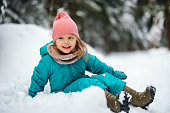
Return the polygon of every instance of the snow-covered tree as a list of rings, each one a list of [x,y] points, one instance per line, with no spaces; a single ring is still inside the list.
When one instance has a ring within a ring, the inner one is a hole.
[[[5,12],[2,17],[5,17],[1,23],[13,22],[16,23],[30,23],[48,27],[48,26],[52,27],[53,21],[58,11],[61,10],[67,11],[69,14],[77,24],[79,29],[80,35],[82,40],[94,47],[99,48],[108,53],[112,51],[129,51],[141,49],[147,49],[153,47],[159,47],[166,44],[165,36],[162,35],[164,31],[163,26],[164,18],[164,14],[162,10],[158,11],[164,5],[152,5],[149,0],[125,0],[127,1],[121,0],[8,0],[8,7],[4,8],[6,9],[1,11]],[[2,9],[4,9],[2,4],[1,2]]]
[[[0,3],[0,23],[2,23],[5,15],[5,11],[7,7],[7,1],[5,0],[1,0]]]
[[[5,15],[4,15],[5,17],[3,21],[3,23],[12,23],[10,22],[15,23],[29,23],[36,24],[44,26],[48,26],[48,19],[47,21],[48,17],[46,11],[44,8],[44,0],[8,0],[8,6],[5,10]],[[6,0],[2,0],[4,1]]]
[[[147,38],[152,37],[152,45],[156,47],[163,46],[167,45],[170,50],[170,8],[169,10],[170,5],[170,1],[168,0],[137,0],[137,5],[135,9],[136,12],[134,18],[135,16],[136,22],[139,24],[137,25],[142,25],[142,23],[140,23],[141,19],[147,14],[148,16],[145,21],[146,21],[146,24],[144,24],[147,28],[148,33],[149,31],[150,36]]]

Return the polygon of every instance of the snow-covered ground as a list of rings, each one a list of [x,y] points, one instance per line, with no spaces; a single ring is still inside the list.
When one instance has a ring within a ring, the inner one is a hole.
[[[44,92],[40,93],[34,98],[29,97],[27,92],[30,84],[30,79],[34,68],[38,63],[41,58],[39,54],[39,48],[51,40],[51,30],[45,29],[35,25],[29,25],[5,24],[0,26],[0,113],[41,113],[39,112],[48,113],[113,113],[106,107],[106,100],[103,92],[100,88],[96,87],[91,87],[82,91],[83,92],[71,93],[65,94],[61,92],[54,94],[49,94],[49,85],[47,84]],[[150,106],[149,110],[145,110],[131,106],[129,107],[131,108],[130,113],[170,113],[170,92],[169,88],[170,78],[170,52],[166,48],[152,49],[147,51],[125,52],[115,52],[109,55],[105,56],[101,53],[97,53],[94,49],[88,46],[89,52],[95,55],[102,61],[113,67],[116,70],[120,70],[125,72],[128,77],[126,81],[129,86],[139,91],[143,91],[147,85],[153,84],[157,89],[156,96],[154,102]]]

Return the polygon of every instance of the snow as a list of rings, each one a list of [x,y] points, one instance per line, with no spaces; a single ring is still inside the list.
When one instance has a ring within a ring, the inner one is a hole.
[[[18,21],[19,21],[19,22],[24,24],[26,22],[21,18],[13,11],[9,9],[6,9],[5,12],[14,19]],[[11,18],[5,18],[7,22],[11,22],[10,21],[9,19]]]
[[[124,96],[125,98],[125,92],[123,91],[121,91],[119,97],[119,99],[118,99],[121,104],[123,105],[123,101],[125,100]]]
[[[4,0],[2,1],[4,6],[7,7],[7,2],[8,1]]]
[[[85,12],[84,12],[80,10],[76,12],[76,15],[80,17],[85,17],[86,16]]]
[[[101,11],[102,9],[98,4],[92,1],[84,1],[86,4],[91,5],[89,6],[97,11]]]
[[[107,107],[105,98],[103,90],[97,87],[91,87],[82,91],[83,92],[77,92],[65,94],[61,92],[53,94],[50,94],[49,84],[46,84],[45,91],[38,94],[35,98],[31,98],[28,94],[28,90],[30,83],[30,79],[34,68],[38,63],[41,58],[39,54],[39,48],[45,44],[51,41],[51,30],[40,27],[35,25],[27,24],[1,24],[0,27],[0,113],[41,113],[39,112],[47,113],[57,113],[55,112],[64,113],[112,113]],[[152,85],[156,86],[157,90],[154,102],[150,105],[149,110],[144,110],[138,107],[130,106],[130,113],[169,113],[170,109],[170,104],[169,97],[170,92],[169,88],[170,74],[169,66],[170,62],[170,52],[165,48],[153,49],[145,51],[127,52],[114,52],[108,55],[107,56],[101,53],[97,53],[93,48],[87,45],[89,52],[95,55],[102,61],[113,67],[116,70],[124,71],[127,75],[127,80],[126,78],[127,85],[139,91],[144,91],[147,85]]]
[[[1,11],[3,16],[5,13],[4,6],[1,6]]]
[[[132,97],[130,94],[124,91],[121,91],[119,94],[119,99],[118,99],[121,104],[123,105],[124,103],[123,102],[125,101],[125,97],[129,98],[128,99],[128,102],[129,104]],[[127,95],[127,96],[126,97],[126,95]]]

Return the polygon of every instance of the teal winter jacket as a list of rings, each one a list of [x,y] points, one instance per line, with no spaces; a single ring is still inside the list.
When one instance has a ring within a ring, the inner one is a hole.
[[[103,89],[105,89],[115,95],[121,91],[122,91],[126,83],[121,79],[126,79],[126,75],[122,72],[116,71],[111,67],[100,61],[97,57],[90,54],[88,54],[88,60],[86,61],[84,57],[85,57],[85,55],[75,62],[71,64],[60,64],[55,61],[48,53],[47,51],[47,47],[48,43],[46,45],[40,48],[40,54],[42,58],[39,62],[38,66],[35,67],[31,79],[31,84],[29,90],[29,95],[33,97],[39,92],[43,91],[44,87],[47,83],[49,80],[51,91],[51,93],[56,93],[62,91],[66,93],[71,92],[82,91],[82,90],[91,86],[97,86]],[[86,70],[90,72],[95,74],[90,77],[84,74]]]

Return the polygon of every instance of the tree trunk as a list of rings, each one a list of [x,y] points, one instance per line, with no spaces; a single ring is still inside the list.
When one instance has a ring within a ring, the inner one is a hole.
[[[49,15],[50,27],[54,26],[53,25],[53,21],[52,18],[53,14],[53,10],[54,0],[51,0],[50,5],[50,10],[49,8],[50,14]]]
[[[107,54],[111,52],[111,40],[109,36],[110,36],[109,33],[108,29],[105,27],[103,27],[104,32],[103,37],[104,35],[104,49],[106,53]]]
[[[170,14],[168,2],[165,4],[164,16],[165,14],[165,25],[166,35],[168,43],[168,48],[170,51]]]

